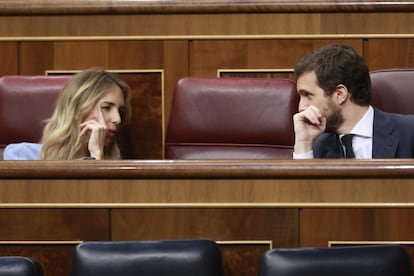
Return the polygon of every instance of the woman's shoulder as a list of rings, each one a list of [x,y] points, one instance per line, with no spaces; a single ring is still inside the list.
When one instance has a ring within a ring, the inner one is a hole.
[[[7,145],[4,150],[3,155],[3,159],[6,160],[39,160],[40,158],[41,149],[42,145],[37,143],[33,143],[23,142],[21,143],[16,143]]]

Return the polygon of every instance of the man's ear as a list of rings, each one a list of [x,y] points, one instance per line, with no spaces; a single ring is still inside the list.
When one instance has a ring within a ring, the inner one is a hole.
[[[345,103],[349,96],[350,98],[351,96],[349,93],[348,89],[345,85],[341,84],[340,84],[336,86],[336,89],[334,95],[335,95],[335,99],[339,105]]]

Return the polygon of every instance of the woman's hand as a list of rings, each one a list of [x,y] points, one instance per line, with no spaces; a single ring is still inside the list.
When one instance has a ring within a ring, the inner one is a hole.
[[[87,146],[90,156],[96,159],[96,160],[100,160],[104,159],[104,149],[106,137],[107,129],[106,125],[102,111],[98,105],[98,120],[90,120],[83,122],[80,126],[81,131],[80,132],[80,138],[86,142],[87,142]]]

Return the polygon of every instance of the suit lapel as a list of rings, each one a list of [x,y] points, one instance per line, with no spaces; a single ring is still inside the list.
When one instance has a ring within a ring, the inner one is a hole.
[[[339,143],[339,138],[337,134],[329,133],[329,135],[324,142],[323,146],[324,150],[323,156],[326,158],[344,158],[344,154],[342,146],[340,142]]]
[[[377,109],[374,109],[373,135],[373,147],[372,152],[373,158],[394,158],[398,146],[399,140],[398,138],[392,135],[395,127],[394,122],[383,112]]]

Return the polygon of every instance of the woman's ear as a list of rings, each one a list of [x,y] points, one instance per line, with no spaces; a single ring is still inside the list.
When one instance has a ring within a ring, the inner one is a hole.
[[[345,85],[341,84],[340,84],[336,86],[335,94],[334,92],[336,102],[340,105],[346,102],[347,99],[351,97],[350,93],[349,93],[348,89]]]

